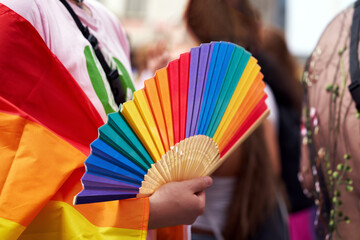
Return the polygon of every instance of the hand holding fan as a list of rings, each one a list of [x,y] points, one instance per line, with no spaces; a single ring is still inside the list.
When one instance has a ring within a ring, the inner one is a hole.
[[[91,153],[85,162],[86,171],[82,179],[84,189],[75,198],[75,204],[96,202],[148,196],[152,194],[158,187],[167,182],[184,180],[211,174],[229,155],[266,117],[269,111],[265,103],[266,95],[264,91],[265,85],[262,80],[262,75],[256,60],[244,49],[234,44],[225,42],[213,42],[192,48],[190,52],[181,54],[179,58],[170,62],[167,67],[157,71],[154,78],[146,80],[144,88],[135,92],[133,100],[124,103],[120,112],[109,114],[107,123],[99,128],[99,137],[91,145]]]

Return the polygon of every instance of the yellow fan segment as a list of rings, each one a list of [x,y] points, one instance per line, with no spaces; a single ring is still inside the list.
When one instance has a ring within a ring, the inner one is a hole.
[[[249,90],[252,83],[255,79],[257,75],[260,71],[260,67],[256,64],[257,62],[256,58],[251,57],[236,87],[233,95],[227,107],[223,117],[219,124],[218,128],[213,137],[215,142],[219,145],[224,145],[223,140],[224,133],[229,126],[231,121],[234,117],[235,114],[239,108],[246,95]]]

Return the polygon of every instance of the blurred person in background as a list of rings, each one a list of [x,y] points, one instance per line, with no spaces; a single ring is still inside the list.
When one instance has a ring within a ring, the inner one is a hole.
[[[144,87],[144,80],[151,78],[155,75],[156,70],[166,67],[170,59],[168,45],[168,43],[163,39],[159,40],[154,40],[154,42],[149,43],[136,47],[132,46],[130,52],[132,69],[134,76],[135,89],[137,90]]]
[[[277,121],[277,105],[269,87],[268,90],[268,103],[271,113],[269,119],[245,141],[233,155],[213,174],[213,186],[206,191],[206,206],[204,214],[197,219],[192,227],[192,239],[289,239],[287,221],[287,211],[278,186],[281,171],[276,129]],[[250,51],[256,59],[260,54],[260,27],[258,15],[248,1],[190,0],[185,13],[185,20],[190,32],[198,43],[207,43],[213,41],[226,41],[235,43]],[[263,68],[264,81],[279,73],[280,69],[276,67]],[[259,66],[266,64],[259,60]]]
[[[303,187],[313,195],[318,206],[316,226],[321,239],[336,240],[343,239],[360,240],[359,230],[360,222],[360,91],[359,49],[360,2],[356,0],[356,3],[341,11],[328,25],[323,32],[317,44],[307,62],[303,78],[305,89],[305,99],[304,103],[302,136],[303,136],[301,167],[300,171]]]
[[[289,52],[285,39],[284,34],[281,30],[268,26],[263,26],[261,32],[261,51],[264,55],[259,58],[259,62],[271,60],[271,64],[265,64],[262,69],[266,72],[271,70],[270,68],[276,67],[281,69],[277,76],[270,75],[266,75],[264,79],[272,88],[278,105],[279,121],[277,126],[281,157],[281,176],[285,185],[288,199],[289,211],[289,219],[290,235],[292,240],[315,239],[314,231],[315,209],[313,200],[304,194],[298,179],[298,175],[300,164],[300,148],[301,144],[300,129],[301,109],[303,93],[300,81],[299,67],[295,59]]]

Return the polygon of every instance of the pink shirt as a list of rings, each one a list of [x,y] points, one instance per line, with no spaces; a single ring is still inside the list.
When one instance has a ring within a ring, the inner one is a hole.
[[[117,111],[118,107],[114,101],[106,76],[92,49],[90,44],[84,37],[71,16],[68,11],[59,0],[1,0],[2,3],[10,8],[29,21],[37,30],[49,48],[57,57],[69,71],[88,97],[100,114],[105,122],[107,118],[106,115],[111,111]],[[111,67],[117,66],[113,59],[115,58],[120,61],[131,78],[131,68],[129,58],[129,45],[125,33],[116,17],[110,13],[98,2],[91,0],[84,0],[84,3],[91,11],[92,16],[89,16],[84,10],[69,2],[69,3],[84,25],[89,27],[91,33],[98,39],[101,50]],[[101,96],[94,90],[98,90],[98,85],[94,88],[94,83],[91,78],[97,76],[101,76],[103,84],[101,85],[105,93]],[[97,65],[96,76],[91,76],[87,66],[88,63],[94,62]]]

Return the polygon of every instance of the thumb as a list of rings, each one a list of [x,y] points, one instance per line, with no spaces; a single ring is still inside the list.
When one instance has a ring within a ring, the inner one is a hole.
[[[185,181],[188,186],[192,192],[193,191],[195,193],[203,191],[207,188],[211,186],[213,181],[211,177],[207,176],[203,177],[201,177]]]

